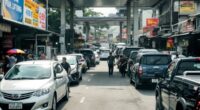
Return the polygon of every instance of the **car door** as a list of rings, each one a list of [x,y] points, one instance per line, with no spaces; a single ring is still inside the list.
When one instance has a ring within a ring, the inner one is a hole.
[[[65,94],[66,89],[65,91],[66,87],[66,78],[64,72],[64,70],[61,65],[57,63],[57,65],[56,63],[54,69],[55,67],[56,76],[56,80],[55,78],[56,82],[56,86],[57,90],[56,89],[57,93],[57,97],[59,101]]]
[[[169,67],[167,73],[167,74],[169,78],[166,79],[162,81],[161,85],[160,83],[161,90],[161,94],[162,104],[164,107],[164,108],[168,110],[169,108],[169,106],[170,102],[169,104],[170,99],[169,101],[170,97],[170,92],[171,86],[172,82],[171,84],[171,79],[173,75],[172,74],[174,73],[172,73],[176,65],[176,63],[174,62],[172,62]]]

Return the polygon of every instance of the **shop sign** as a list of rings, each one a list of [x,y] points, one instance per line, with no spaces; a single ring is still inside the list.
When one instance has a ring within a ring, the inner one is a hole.
[[[152,26],[150,27],[154,26],[152,27],[158,26],[159,22],[159,19],[157,18],[147,18],[146,21],[146,25],[147,27]]]
[[[180,14],[194,14],[196,11],[196,6],[195,2],[190,0],[191,1],[180,1],[180,8],[179,11],[180,9]]]
[[[167,48],[170,48],[168,49],[173,48],[174,44],[174,42],[172,38],[168,38],[167,43]]]
[[[38,3],[33,0],[3,0],[2,11],[3,18],[7,20],[23,24],[31,26],[37,28],[45,30],[46,28],[46,9],[42,5]]]
[[[182,23],[181,25],[180,23],[180,31],[181,33],[192,32],[194,31],[194,26],[192,21],[191,20],[187,20],[187,21]]]
[[[4,19],[15,22],[22,23],[23,19],[23,12],[24,0],[3,0],[2,7],[2,15]]]
[[[6,32],[10,33],[11,31],[11,26],[7,24],[0,23],[0,31]]]

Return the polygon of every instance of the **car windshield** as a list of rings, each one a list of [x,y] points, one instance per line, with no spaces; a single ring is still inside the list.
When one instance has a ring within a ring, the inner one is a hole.
[[[31,79],[29,80],[33,79],[31,80],[42,79],[46,79],[50,78],[51,74],[51,69],[50,65],[15,65],[14,67],[9,70],[5,77],[6,80],[20,80]]]
[[[101,50],[101,53],[110,53],[110,50]]]
[[[177,74],[180,75],[184,75],[182,74],[186,71],[200,71],[200,61],[182,61],[179,65]]]
[[[163,56],[159,55],[146,55],[148,56],[144,56],[141,61],[142,64],[149,65],[166,65],[170,63],[171,61],[171,60],[170,56],[165,55],[167,56],[161,55]]]
[[[71,65],[75,65],[76,63],[76,57],[74,56],[67,56],[66,59],[67,57],[67,62]]]
[[[132,50],[133,51],[139,50],[139,48],[126,48],[125,50],[124,48],[123,55],[125,55],[126,57],[130,57],[129,56]]]

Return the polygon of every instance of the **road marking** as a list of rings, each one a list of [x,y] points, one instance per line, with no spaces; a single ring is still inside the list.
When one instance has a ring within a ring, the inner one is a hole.
[[[88,82],[92,81],[90,80],[92,79],[88,79]]]
[[[85,99],[85,97],[82,97],[80,101],[80,103],[84,103]]]

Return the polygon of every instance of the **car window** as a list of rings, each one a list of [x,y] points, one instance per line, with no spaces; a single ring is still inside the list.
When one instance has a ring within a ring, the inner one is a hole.
[[[57,73],[62,73],[63,69],[63,67],[59,64],[58,63],[56,67],[57,69]]]
[[[31,79],[48,79],[51,75],[51,66],[49,65],[16,65],[12,68],[11,68],[10,72],[9,70],[5,77],[6,80],[16,80]]]
[[[138,48],[125,48],[123,52],[123,55],[127,56],[128,58],[129,56],[131,51],[135,51],[140,49]]]
[[[141,63],[147,65],[166,65],[170,63],[171,61],[171,57],[170,56],[166,56],[162,55],[163,56],[159,55],[146,55],[148,56],[143,56]]]
[[[176,64],[177,63],[173,62],[169,65],[169,67],[167,71],[167,74],[170,78],[172,75],[172,73],[176,65]]]
[[[180,62],[180,63],[178,67],[178,71],[177,74],[180,75],[181,75],[186,71],[200,71],[200,61],[184,61]]]

